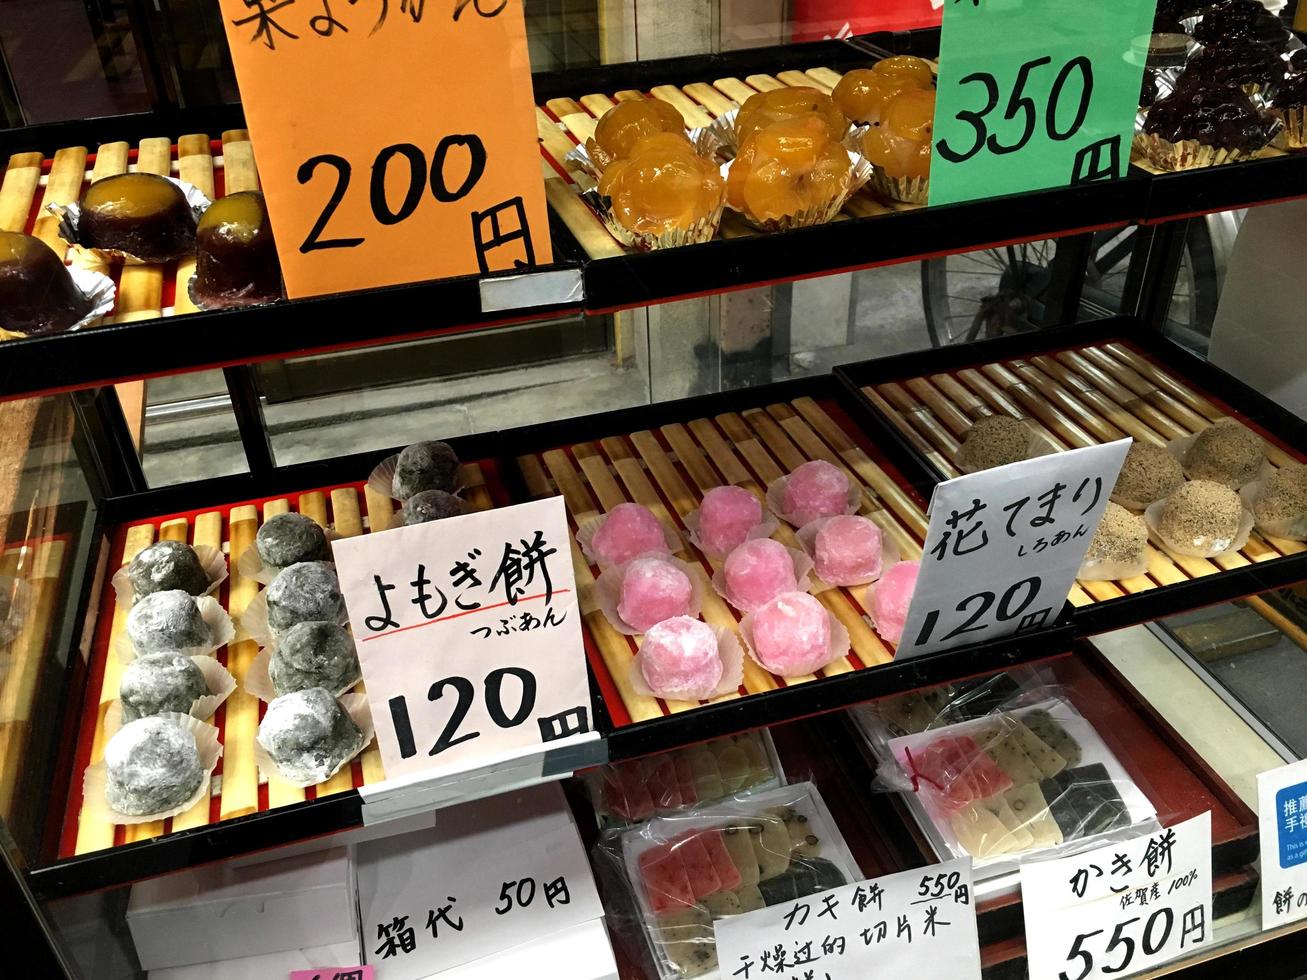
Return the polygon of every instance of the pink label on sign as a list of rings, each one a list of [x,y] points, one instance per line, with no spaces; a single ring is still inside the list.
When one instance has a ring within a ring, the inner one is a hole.
[[[368,966],[338,966],[296,970],[290,972],[289,980],[375,980],[374,967]]]

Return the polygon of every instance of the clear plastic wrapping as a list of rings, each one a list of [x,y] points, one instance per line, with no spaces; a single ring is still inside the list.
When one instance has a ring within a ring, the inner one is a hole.
[[[1156,826],[1156,811],[1091,725],[1057,688],[1035,670],[1012,672],[901,695],[853,710],[852,714],[879,762],[876,788],[904,792],[920,823],[944,856],[971,857],[977,868],[999,873],[1015,858],[1035,851],[1070,850],[1136,834]]]
[[[750,793],[722,803],[651,820],[638,827],[605,835],[596,846],[595,860],[609,918],[620,938],[636,944],[633,954],[653,966],[650,975],[665,980],[721,976],[716,955],[714,922],[722,918],[786,902],[857,881],[862,875],[814,785],[803,783],[759,793]]]

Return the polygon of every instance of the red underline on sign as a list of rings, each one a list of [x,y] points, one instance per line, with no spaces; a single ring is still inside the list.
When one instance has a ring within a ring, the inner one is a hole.
[[[405,627],[400,627],[386,632],[362,638],[362,643],[395,635],[401,632],[433,625],[438,623],[511,605],[516,605],[534,600],[543,598],[547,595],[555,596],[570,593],[571,589],[559,589],[549,593],[543,593],[519,598],[512,602],[507,601],[463,611]]]

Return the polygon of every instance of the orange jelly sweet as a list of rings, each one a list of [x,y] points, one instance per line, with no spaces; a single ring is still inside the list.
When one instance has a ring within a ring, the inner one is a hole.
[[[727,200],[732,207],[759,223],[794,215],[802,211],[829,206],[844,194],[850,178],[849,155],[840,142],[832,137],[827,118],[812,113],[778,121],[758,131],[744,143],[730,170],[727,185]]]
[[[593,137],[586,143],[592,160],[601,170],[615,160],[627,158],[640,140],[657,133],[685,134],[684,119],[675,107],[658,99],[639,99],[619,103],[605,112],[596,125]]]
[[[799,116],[815,115],[826,122],[831,138],[840,138],[846,129],[846,122],[830,97],[814,88],[806,87],[788,87],[765,92],[756,93],[748,98],[739,109],[735,123],[738,145],[743,146],[748,139],[762,129],[778,121]]]
[[[935,103],[935,92],[931,89],[912,89],[894,96],[884,105],[881,123],[867,131],[863,138],[864,151],[868,159],[890,178],[910,177],[927,177],[929,173]]]
[[[603,173],[598,188],[600,193],[610,199],[613,217],[625,228],[636,233],[657,235],[690,228],[722,205],[724,185],[717,165],[697,154],[687,138],[683,134],[655,133],[633,144],[627,157],[614,161]]]
[[[931,89],[933,76],[929,64],[924,60],[908,56],[895,56],[878,62],[872,69],[856,69],[846,73],[833,91],[833,100],[845,117],[854,122],[863,123],[879,122],[884,104],[895,95],[911,89]]]

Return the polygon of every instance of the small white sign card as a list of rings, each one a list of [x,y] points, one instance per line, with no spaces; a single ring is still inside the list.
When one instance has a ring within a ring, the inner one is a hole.
[[[1021,863],[1020,874],[1030,980],[1088,980],[1132,974],[1191,953],[1212,940],[1211,822],[1209,811],[1180,824],[1064,858]]]
[[[914,656],[1042,628],[1057,620],[1107,503],[1131,442],[1130,438],[1102,445],[1046,455],[966,475],[938,484],[931,501],[929,526],[918,579],[895,658]]]
[[[1261,861],[1262,929],[1275,928],[1307,917],[1307,761],[1299,761],[1258,775],[1259,820]]]
[[[488,759],[527,746],[566,738],[590,731],[589,692],[569,533],[562,497],[553,498],[338,540],[332,546],[368,693],[387,779],[476,759]]]
[[[810,975],[828,980],[864,980],[869,977],[911,977],[915,980],[965,980],[982,976],[970,859],[956,860],[864,881],[721,920],[714,924],[721,977],[778,976],[797,979]]]

